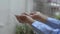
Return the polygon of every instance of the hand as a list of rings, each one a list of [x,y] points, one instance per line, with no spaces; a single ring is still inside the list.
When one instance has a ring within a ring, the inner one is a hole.
[[[34,19],[40,21],[45,22],[47,18],[46,16],[39,12],[33,12],[29,14],[31,15],[30,16]]]
[[[23,14],[19,16],[17,15],[16,17],[19,22],[23,23],[27,23],[31,25],[34,21],[35,20],[31,18],[31,17],[24,14]]]

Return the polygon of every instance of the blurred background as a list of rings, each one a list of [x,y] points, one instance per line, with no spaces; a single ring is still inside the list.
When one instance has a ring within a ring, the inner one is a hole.
[[[60,10],[60,0],[0,0],[0,34],[15,34],[14,31],[15,33],[15,28],[18,22],[15,17],[14,15],[19,15],[23,12],[25,12],[29,13],[33,11],[39,11],[46,15],[51,17],[55,17],[55,15],[58,15],[59,17],[60,12],[59,14]]]

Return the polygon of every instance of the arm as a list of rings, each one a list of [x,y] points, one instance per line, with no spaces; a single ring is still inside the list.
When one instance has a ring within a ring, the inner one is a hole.
[[[50,26],[54,28],[60,28],[60,21],[54,18],[49,18],[49,17],[44,15],[41,13],[36,16],[37,18],[35,19],[41,21]]]
[[[35,21],[36,22],[32,23],[32,26],[34,29],[35,30],[40,34],[40,33],[47,34],[60,34],[60,33],[59,29],[54,29],[50,27],[49,26],[42,23],[43,22]]]
[[[16,16],[16,18],[17,18],[19,22],[27,23],[31,25],[32,25],[32,26],[36,31],[40,33],[40,31],[45,34],[60,34],[60,30],[56,29],[54,29],[43,23],[38,21],[36,21],[29,16],[25,15],[20,15],[22,16]]]
[[[54,18],[47,18],[46,20],[46,24],[47,24],[55,28],[60,28],[60,20],[58,20]]]

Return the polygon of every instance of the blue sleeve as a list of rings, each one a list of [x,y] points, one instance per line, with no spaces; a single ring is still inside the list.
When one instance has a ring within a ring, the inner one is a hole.
[[[37,31],[39,34],[43,33],[44,34],[60,34],[60,30],[58,29],[54,29],[43,23],[38,21],[34,21],[36,22],[32,23],[32,26],[36,32]]]
[[[46,24],[54,28],[60,28],[60,20],[53,18],[48,18]]]

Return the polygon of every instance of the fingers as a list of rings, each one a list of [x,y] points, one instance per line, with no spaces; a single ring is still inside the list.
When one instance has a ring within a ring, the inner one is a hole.
[[[16,15],[16,17],[19,21],[20,16]]]
[[[29,14],[25,12],[20,15],[25,15],[29,16]]]
[[[24,23],[26,16],[27,15],[19,15],[21,16],[16,16],[17,20],[22,23]]]
[[[32,15],[29,15],[28,13],[23,13],[21,15],[16,15],[16,17],[18,21],[22,23],[27,22],[29,21],[30,22],[32,20],[33,21],[32,17],[35,15],[36,12],[33,12],[31,13]],[[33,14],[34,14],[34,15]]]
[[[37,11],[33,12],[32,12],[29,14],[25,12],[20,15],[28,15],[26,16],[34,15],[39,13],[41,12],[35,12]]]
[[[18,20],[22,20],[25,19],[25,16],[29,16],[32,17],[38,14],[36,13],[38,12],[31,12],[30,14],[26,13],[22,13],[21,15],[16,15],[16,17]],[[23,18],[22,19],[22,17],[23,17]]]
[[[36,14],[36,12],[31,12],[30,15],[32,15]]]
[[[20,20],[20,16],[16,16],[16,17],[19,22],[23,22]]]
[[[30,15],[32,15],[40,13],[41,12],[34,11],[36,12],[31,12]]]

